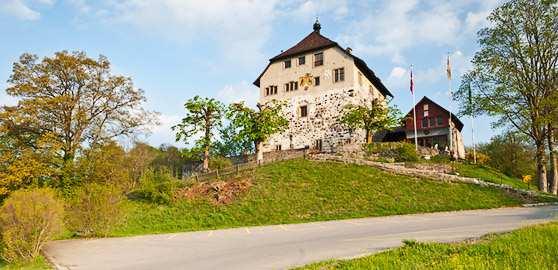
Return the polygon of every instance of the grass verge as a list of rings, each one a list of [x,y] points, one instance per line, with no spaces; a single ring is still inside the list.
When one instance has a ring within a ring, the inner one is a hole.
[[[449,244],[427,243],[421,243],[409,241],[402,247],[374,255],[351,260],[341,260],[331,261],[309,265],[298,270],[366,269],[558,269],[558,222],[525,228],[505,234],[497,235],[488,235],[477,241],[473,241]]]
[[[47,261],[43,256],[39,256],[39,257],[34,260],[34,261],[22,264],[8,264],[4,261],[0,261],[0,269],[7,270],[39,270],[52,269],[52,268]]]
[[[520,205],[522,201],[495,189],[466,184],[437,182],[387,173],[367,166],[351,165],[329,162],[316,162],[305,160],[291,160],[263,166],[257,172],[253,180],[254,186],[245,194],[231,204],[216,206],[206,200],[182,201],[169,206],[133,201],[127,202],[127,222],[111,233],[112,237],[155,233],[162,233],[263,225],[293,223],[402,214],[471,209],[490,208]]]

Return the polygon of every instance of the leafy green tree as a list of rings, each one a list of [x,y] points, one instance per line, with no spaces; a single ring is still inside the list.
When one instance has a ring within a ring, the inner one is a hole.
[[[0,111],[0,180],[0,194],[5,194],[12,190],[30,185],[49,185],[58,186],[65,185],[66,179],[72,178],[75,159],[86,146],[102,144],[120,136],[132,135],[140,131],[154,119],[154,114],[142,109],[145,98],[142,91],[134,87],[131,78],[112,74],[109,60],[102,55],[97,59],[88,58],[84,52],[71,53],[63,51],[39,60],[37,56],[24,53],[13,66],[12,73],[8,81],[7,94],[18,99],[16,106],[1,106]]]
[[[203,149],[204,156],[203,161],[203,168],[205,171],[209,170],[210,149],[214,140],[214,134],[215,130],[221,127],[223,114],[225,109],[222,103],[212,98],[202,98],[197,96],[187,101],[184,106],[186,110],[186,115],[178,125],[171,127],[176,133],[176,141],[184,140],[186,143],[191,137],[201,133],[202,134],[200,139],[196,141],[196,145]]]
[[[342,124],[351,129],[364,129],[366,132],[366,143],[372,143],[373,134],[378,131],[395,128],[401,124],[401,113],[397,108],[386,105],[377,99],[374,99],[369,106],[363,105],[354,105],[350,104],[345,107],[342,115],[340,121]]]
[[[489,143],[479,145],[478,151],[489,156],[488,165],[500,171],[509,176],[512,176],[520,179],[525,175],[533,175],[536,171],[535,163],[533,162],[535,157],[535,149],[527,144],[529,139],[516,133],[508,133],[491,138]]]
[[[257,163],[263,162],[263,151],[262,147],[264,142],[272,135],[283,130],[288,126],[288,122],[282,113],[283,104],[278,102],[270,102],[264,105],[258,104],[256,109],[248,108],[243,102],[231,104],[228,109],[227,116],[230,119],[231,125],[237,131],[236,140],[238,142],[245,142],[247,139],[253,143],[256,153],[256,159]]]
[[[232,157],[237,156],[246,155],[254,151],[254,147],[253,143],[249,137],[240,137],[237,131],[234,126],[229,124],[224,128],[220,130],[220,140],[216,142],[215,147],[215,154],[225,157]]]
[[[115,187],[121,190],[129,191],[133,186],[130,176],[130,172],[127,165],[127,158],[126,153],[122,147],[115,142],[111,141],[100,145],[96,145],[84,151],[83,155],[79,158],[78,163],[79,173],[83,182],[88,183],[96,183],[102,185]]]
[[[537,173],[540,190],[547,191],[546,162],[545,140],[547,139],[547,101],[556,84],[552,78],[555,76],[558,57],[558,9],[555,0],[512,0],[495,9],[488,18],[490,26],[479,31],[480,50],[476,53],[472,61],[473,69],[464,76],[459,90],[454,97],[462,103],[462,112],[471,109],[475,112],[485,113],[498,119],[495,126],[510,126],[529,137],[536,144],[536,153]],[[473,102],[472,109],[467,105],[469,93],[471,93]]]

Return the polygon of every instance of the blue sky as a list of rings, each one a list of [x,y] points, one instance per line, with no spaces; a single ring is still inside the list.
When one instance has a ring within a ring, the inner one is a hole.
[[[132,77],[136,86],[144,90],[148,99],[146,108],[160,112],[160,125],[152,127],[151,135],[143,139],[154,145],[175,142],[170,127],[181,119],[184,101],[195,95],[216,97],[225,102],[244,100],[253,105],[258,96],[258,90],[252,83],[273,56],[293,45],[309,33],[316,16],[320,18],[322,34],[338,42],[341,46],[353,48],[353,53],[364,59],[395,95],[394,102],[404,113],[411,108],[412,100],[409,91],[408,67],[413,63],[417,100],[425,94],[447,108],[457,108],[457,103],[450,104],[445,69],[445,57],[450,51],[454,72],[453,88],[458,88],[458,77],[470,67],[469,61],[477,49],[476,32],[486,24],[486,17],[492,9],[500,4],[499,0],[456,0],[447,2],[435,0],[362,1],[336,0],[229,0],[194,1],[166,0],[0,0],[0,34],[2,38],[0,54],[0,88],[5,89],[12,65],[22,53],[29,52],[45,57],[61,50],[82,50],[92,57],[102,54],[109,58],[113,66],[113,72]],[[489,118],[481,117],[475,121],[477,141],[486,141],[499,132],[491,129]],[[461,117],[465,124],[464,138],[467,145],[471,144],[470,119]],[[16,101],[1,92],[0,104],[12,104]]]

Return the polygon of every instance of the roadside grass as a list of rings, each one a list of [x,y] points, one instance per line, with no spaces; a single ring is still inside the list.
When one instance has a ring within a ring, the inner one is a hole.
[[[180,201],[172,205],[158,205],[136,201],[127,201],[127,221],[112,232],[111,236],[124,236],[157,233],[163,233],[264,225],[292,223],[416,213],[515,206],[521,204],[521,200],[496,189],[467,184],[438,182],[387,173],[372,167],[328,162],[318,162],[299,159],[270,164],[259,168],[253,179],[254,185],[249,191],[231,204],[217,206],[204,199],[193,201]]]
[[[447,244],[431,243],[420,243],[408,240],[403,247],[398,248],[373,255],[351,260],[335,260],[310,265],[297,269],[301,270],[364,269],[503,269],[558,269],[558,223],[549,223],[551,224],[538,225],[517,230],[509,233],[498,235],[493,234],[483,237],[477,241],[473,241]]]
[[[16,264],[8,264],[5,262],[0,260],[0,269],[7,270],[39,270],[52,269],[52,268],[47,261],[43,256],[39,256],[39,257],[34,260],[34,261],[22,264],[14,263]]]
[[[530,190],[537,190],[536,184],[532,183],[529,185],[516,178],[508,176],[494,169],[484,165],[478,165],[462,163],[456,163],[455,166],[456,171],[462,176],[476,178],[489,182],[500,184],[506,184],[519,189]]]

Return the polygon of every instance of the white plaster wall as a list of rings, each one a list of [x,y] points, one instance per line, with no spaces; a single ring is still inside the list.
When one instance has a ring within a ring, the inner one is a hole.
[[[353,57],[336,47],[324,50],[324,65],[314,68],[314,52],[306,54],[306,64],[298,66],[298,56],[291,58],[291,68],[285,69],[283,61],[272,63],[260,79],[260,103],[264,104],[274,99],[286,102],[287,106],[283,109],[285,116],[289,121],[289,126],[286,131],[272,136],[264,145],[264,152],[273,151],[280,144],[282,150],[306,148],[314,148],[317,140],[322,139],[322,150],[329,151],[348,143],[365,143],[365,130],[350,131],[338,123],[343,109],[348,104],[368,104],[375,98],[384,99],[381,94],[363,74],[359,81],[360,71],[355,67]],[[312,86],[305,90],[300,86],[298,90],[285,92],[284,83],[297,80],[308,73],[313,77],[320,76],[320,86]],[[336,84],[333,80],[333,70],[342,66],[345,70],[345,80]],[[272,85],[278,86],[278,94],[265,96],[265,88]],[[300,108],[303,104],[308,107],[308,117],[300,117]]]

